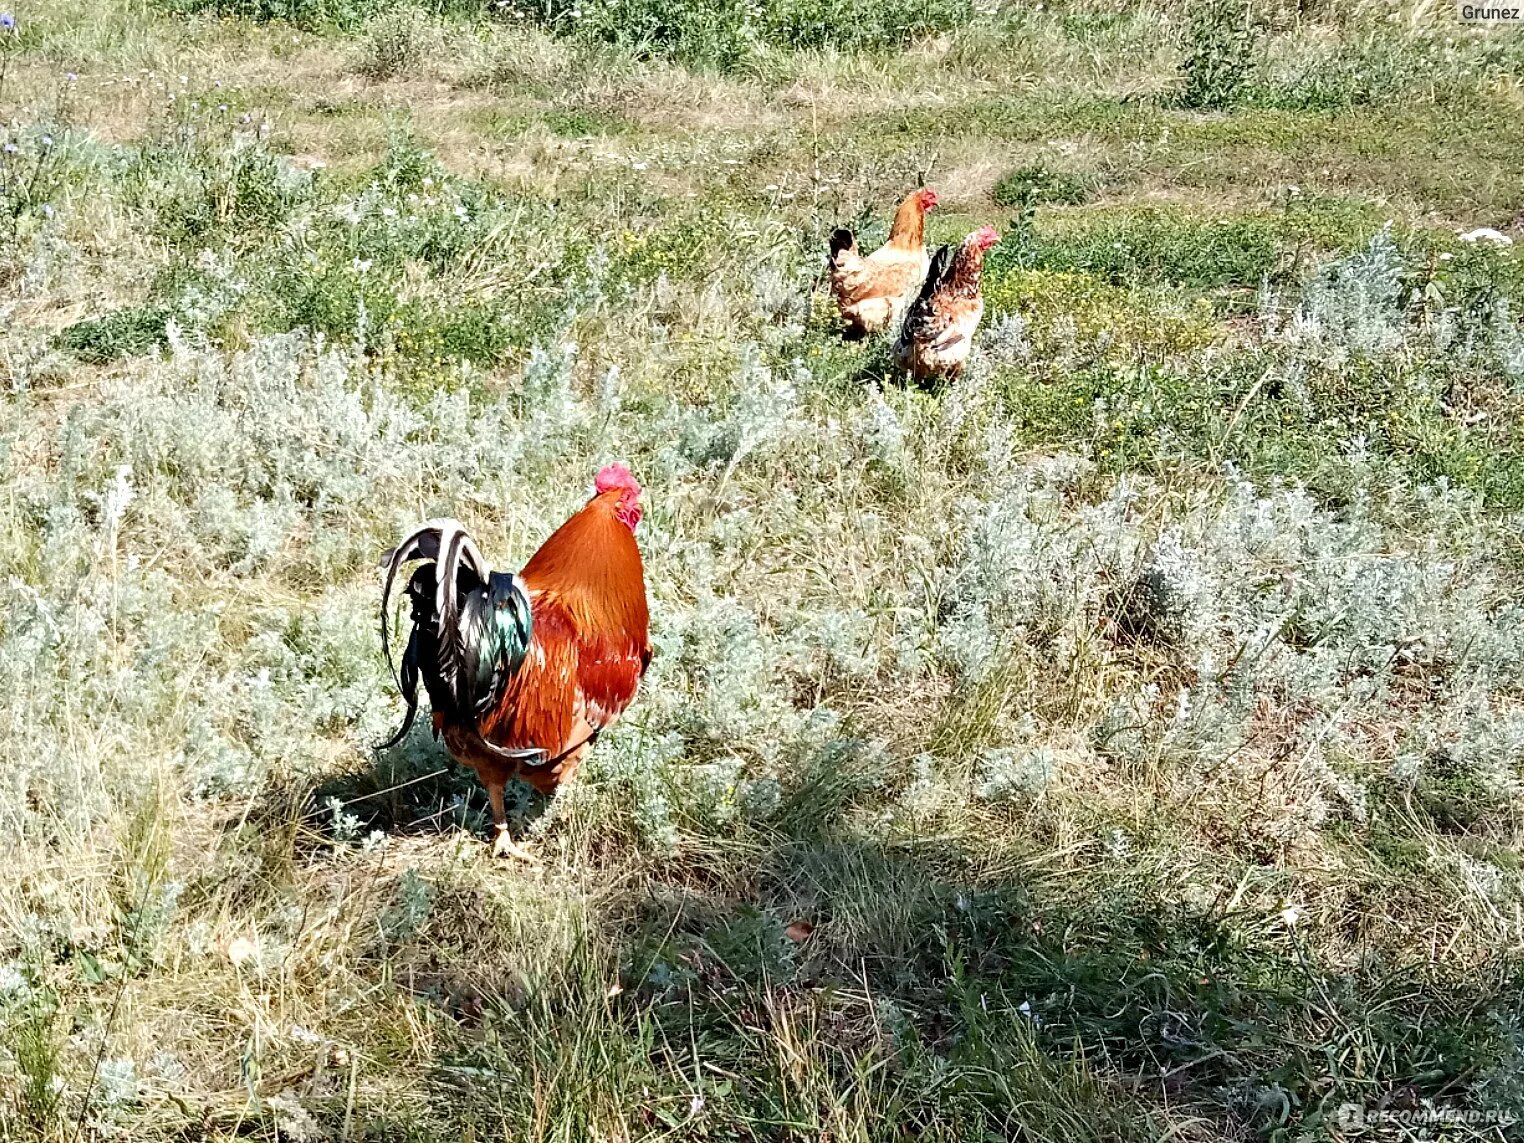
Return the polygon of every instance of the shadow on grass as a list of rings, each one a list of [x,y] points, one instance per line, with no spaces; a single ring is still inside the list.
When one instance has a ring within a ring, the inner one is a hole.
[[[434,740],[427,726],[420,723],[395,747],[373,753],[374,765],[329,777],[313,789],[306,800],[305,815],[308,824],[331,839],[346,840],[376,831],[389,834],[449,834],[464,830],[485,838],[491,822],[485,792],[474,772],[451,758],[441,742]],[[546,810],[547,800],[522,783],[511,783],[506,794],[511,828],[519,832]]]
[[[1512,1056],[1507,1029],[1519,1020],[1519,968],[1503,958],[1464,977],[1444,976],[1422,960],[1400,961],[1371,949],[1357,968],[1325,966],[1294,931],[1270,937],[1220,902],[1198,908],[1162,897],[1155,886],[980,871],[938,842],[883,843],[849,835],[824,824],[820,830],[778,836],[744,897],[653,896],[627,949],[627,1005],[654,1017],[671,1043],[687,1043],[700,1028],[715,1038],[757,1025],[757,1012],[780,996],[823,1010],[819,1034],[832,1043],[841,1083],[864,1054],[898,1076],[907,1138],[1154,1138],[1166,1133],[1163,1111],[1211,1119],[1214,1137],[1261,1138],[1289,1129],[1324,1130],[1336,1123],[1340,1104],[1417,1109],[1424,1100],[1440,1106],[1497,1110],[1483,1077]],[[1081,1123],[1038,1103],[1061,1097]]]
[[[884,784],[849,752],[828,752],[795,776],[791,793],[766,826],[696,841],[704,850],[663,866],[598,870],[580,900],[568,880],[509,870],[466,895],[456,910],[436,899],[433,934],[386,966],[388,981],[448,979],[451,987],[411,990],[421,1008],[437,1008],[430,1110],[406,1125],[375,1107],[371,1127],[382,1136],[420,1139],[545,1136],[570,1138],[1068,1140],[1317,1138],[1334,1127],[1340,1105],[1497,1109],[1487,1076],[1507,1066],[1520,1013],[1519,967],[1503,956],[1460,979],[1373,947],[1356,966],[1323,964],[1304,936],[1216,901],[1196,904],[1135,868],[1126,877],[1050,866],[1040,846],[999,868],[982,867],[952,838],[879,835],[863,827]],[[381,766],[317,790],[313,805],[338,797],[369,831],[451,830],[480,822],[480,795],[470,771],[450,770],[424,731],[381,760]]]

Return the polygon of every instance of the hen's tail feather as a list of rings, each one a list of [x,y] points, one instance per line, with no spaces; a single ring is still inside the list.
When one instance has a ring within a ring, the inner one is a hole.
[[[945,243],[935,251],[924,279],[915,299],[907,308],[895,345],[895,354],[902,368],[909,368],[909,347],[918,340],[924,341],[934,329],[934,295],[950,272],[951,248]]]
[[[382,649],[389,670],[406,705],[403,723],[393,736],[375,747],[377,751],[389,749],[403,740],[415,722],[418,708],[417,689],[419,678],[417,658],[418,632],[415,625],[405,650],[400,674],[392,655],[390,635],[390,599],[398,571],[405,564],[416,560],[437,558],[439,548],[440,526],[454,521],[429,520],[404,537],[397,547],[383,554],[381,563],[386,569],[380,612]]]
[[[381,588],[381,649],[407,709],[398,732],[376,749],[386,750],[402,741],[418,716],[418,616],[407,642],[407,651],[402,652],[402,669],[399,673],[392,655],[392,634],[389,621],[392,610],[392,589],[401,566],[422,559],[433,559],[437,571],[434,577],[434,615],[436,619],[436,657],[441,659],[440,672],[454,690],[450,660],[460,658],[453,627],[442,621],[456,609],[456,572],[462,559],[480,576],[492,575],[490,568],[458,519],[439,518],[425,521],[402,538],[402,542],[380,559],[386,569],[386,581]]]
[[[548,751],[537,748],[513,749],[503,747],[491,742],[479,734],[475,734],[473,744],[475,749],[492,756],[498,760],[514,767],[523,765],[536,766],[544,764],[549,758]]]
[[[855,252],[857,243],[853,231],[846,228],[837,228],[831,235],[829,241],[829,260],[833,265],[843,252]]]
[[[459,525],[450,520],[454,528],[440,533],[440,553],[435,562],[435,600],[434,613],[438,635],[436,666],[451,694],[459,700],[464,689],[462,675],[466,667],[464,642],[460,633],[460,588],[459,577],[463,555],[470,570],[484,581],[492,570],[477,558],[475,567],[469,555],[475,551],[469,537]]]
[[[947,275],[951,258],[951,246],[944,244],[937,248],[931,260],[926,277],[918,294],[917,301],[923,301],[929,298],[942,283]]]

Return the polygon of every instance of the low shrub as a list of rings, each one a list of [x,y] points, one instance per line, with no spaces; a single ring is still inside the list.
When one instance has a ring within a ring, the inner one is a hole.
[[[159,0],[169,11],[185,14],[206,12],[261,21],[282,20],[305,28],[354,27],[374,17],[404,6],[423,12],[439,15],[469,15],[495,10],[492,0]]]
[[[417,70],[429,48],[429,28],[414,10],[401,9],[384,13],[371,22],[366,32],[358,69],[367,79],[382,80],[407,75]]]
[[[170,11],[188,14],[206,12],[265,21],[284,20],[309,28],[332,24],[352,26],[389,6],[394,0],[164,0]]]
[[[948,31],[972,21],[974,8],[970,0],[850,0],[846,3],[836,3],[831,0],[770,0],[763,7],[764,38],[769,45],[792,49],[881,50],[899,47],[922,37]]]

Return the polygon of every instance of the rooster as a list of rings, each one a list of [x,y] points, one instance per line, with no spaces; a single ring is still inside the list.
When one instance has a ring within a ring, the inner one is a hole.
[[[894,350],[899,364],[919,381],[941,378],[956,379],[965,364],[984,310],[981,282],[985,252],[1000,240],[995,230],[987,226],[969,234],[954,253],[946,244],[937,249],[919,294],[908,309]]]
[[[847,338],[854,340],[889,328],[903,311],[905,302],[926,275],[928,260],[924,244],[925,213],[938,205],[936,192],[926,187],[907,196],[898,206],[887,243],[866,257],[860,254],[854,232],[844,228],[834,231],[830,238],[828,263],[832,293],[844,323]]]
[[[640,486],[626,467],[612,463],[597,474],[594,497],[546,540],[518,575],[493,570],[457,520],[435,518],[416,527],[383,559],[382,644],[394,674],[387,624],[392,587],[399,571],[407,562],[422,561],[408,581],[412,626],[397,682],[407,707],[403,726],[382,750],[402,740],[416,718],[419,679],[429,695],[436,739],[442,734],[449,754],[475,771],[488,792],[495,830],[495,855],[537,860],[509,835],[504,803],[505,785],[516,776],[547,795],[569,780],[599,733],[617,720],[634,698],[652,654],[643,566],[634,533],[642,515]]]

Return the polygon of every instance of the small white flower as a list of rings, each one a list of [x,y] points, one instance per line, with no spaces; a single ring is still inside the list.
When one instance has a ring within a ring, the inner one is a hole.
[[[226,954],[232,963],[240,966],[254,960],[258,954],[258,949],[254,942],[246,938],[235,938],[227,947]]]

